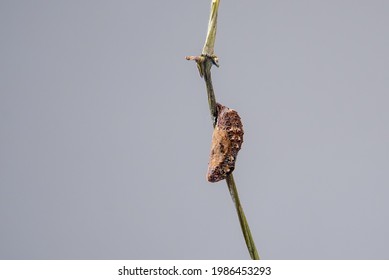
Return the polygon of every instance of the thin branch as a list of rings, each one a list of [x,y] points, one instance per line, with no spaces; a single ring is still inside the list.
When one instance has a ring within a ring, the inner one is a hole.
[[[209,107],[213,123],[213,127],[215,127],[217,119],[217,110],[216,99],[213,88],[211,75],[211,71],[212,63],[209,59],[205,59],[204,64],[204,78],[206,86],[208,98]]]
[[[201,56],[205,57],[204,61],[200,67],[202,68],[204,74],[204,78],[206,85],[207,90],[209,107],[213,122],[213,126],[215,127],[217,119],[217,110],[215,94],[214,94],[211,75],[211,68],[213,64],[219,67],[218,63],[218,59],[214,52],[214,47],[216,38],[218,10],[220,1],[218,0],[212,0],[209,22],[208,27],[207,35]]]
[[[202,54],[208,56],[212,57],[214,54],[214,46],[216,37],[217,25],[217,21],[218,9],[220,1],[218,0],[212,0],[210,16],[209,20],[208,29],[206,40],[203,49]]]
[[[212,0],[210,16],[208,27],[207,35],[201,56],[187,56],[186,60],[194,60],[197,64],[198,69],[201,77],[203,77],[205,81],[207,91],[209,107],[213,123],[213,127],[215,127],[217,120],[217,109],[216,100],[213,88],[211,76],[211,69],[213,64],[219,67],[218,58],[214,53],[214,46],[216,37],[218,9],[220,0]],[[241,204],[235,182],[232,173],[227,176],[226,180],[230,194],[235,206],[244,238],[252,260],[259,260],[260,258],[253,240],[250,229]]]
[[[216,55],[212,58],[208,56],[202,55],[200,56],[186,56],[187,61],[188,60],[192,60],[196,61],[200,76],[204,78],[205,81],[208,98],[209,107],[213,124],[213,127],[215,127],[217,119],[217,111],[216,100],[213,88],[211,74],[211,69],[212,65],[216,65],[214,59],[215,61]]]
[[[241,205],[238,193],[234,179],[233,175],[232,173],[228,175],[226,179],[230,194],[235,206],[239,220],[242,232],[244,236],[245,241],[252,260],[260,260],[260,257],[258,253],[255,245],[254,240],[251,234],[250,228],[245,215],[243,209],[242,205]]]

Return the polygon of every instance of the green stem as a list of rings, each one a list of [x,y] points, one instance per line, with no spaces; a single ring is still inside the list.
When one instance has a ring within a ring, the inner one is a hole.
[[[216,37],[217,23],[218,8],[219,6],[220,0],[212,0],[211,7],[211,9],[209,21],[207,35],[205,43],[203,49],[202,54],[208,56],[213,56],[214,54],[214,46]]]
[[[217,126],[216,125],[217,117],[217,110],[216,99],[213,88],[211,76],[211,68],[213,63],[209,57],[205,57],[203,64],[204,74],[204,78],[206,86],[208,99],[209,107],[213,123],[213,127]]]
[[[216,37],[218,9],[220,0],[212,0],[210,16],[207,35],[201,56],[187,56],[186,60],[195,60],[201,77],[204,77],[207,91],[209,107],[214,127],[215,127],[217,120],[217,111],[216,100],[213,88],[211,76],[211,71],[212,65],[218,66],[218,59],[214,52],[214,46]],[[226,179],[227,184],[238,215],[241,228],[251,259],[255,260],[259,260],[260,258],[258,253],[246,218],[241,204],[235,182],[232,174],[229,174]]]
[[[241,204],[235,182],[233,177],[232,173],[228,175],[226,179],[230,194],[235,206],[238,216],[242,232],[244,236],[245,241],[252,260],[259,260],[260,258],[255,245],[253,238],[251,234],[250,228],[243,210],[243,208]]]

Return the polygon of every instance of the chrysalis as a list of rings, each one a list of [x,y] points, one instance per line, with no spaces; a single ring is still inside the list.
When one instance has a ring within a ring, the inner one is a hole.
[[[242,122],[237,112],[220,104],[217,104],[218,113],[217,122],[213,132],[210,157],[208,166],[207,179],[210,182],[217,182],[224,179],[234,170],[236,158],[243,142],[243,134],[244,134]]]

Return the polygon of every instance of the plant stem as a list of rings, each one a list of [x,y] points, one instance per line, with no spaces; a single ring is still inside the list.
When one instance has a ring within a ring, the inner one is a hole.
[[[209,107],[212,119],[213,125],[214,128],[216,126],[217,116],[217,111],[216,98],[214,93],[211,75],[211,68],[213,63],[212,62],[207,56],[203,63],[204,67],[204,78],[206,86],[208,99]]]
[[[216,37],[217,23],[218,8],[219,6],[220,0],[212,0],[211,7],[211,9],[209,21],[207,35],[205,43],[203,49],[202,54],[208,56],[213,56],[214,54],[214,46]]]
[[[195,60],[201,77],[204,77],[207,91],[209,107],[213,123],[213,127],[215,127],[217,120],[217,111],[216,100],[213,88],[211,76],[211,71],[212,65],[216,65],[218,68],[218,59],[214,52],[214,46],[216,37],[218,9],[220,0],[212,0],[210,16],[206,40],[203,49],[201,56],[187,56],[186,60]],[[232,173],[227,176],[226,180],[229,191],[237,212],[241,228],[251,259],[255,260],[259,260],[260,258],[258,253],[246,218],[241,204],[235,182]]]
[[[228,175],[226,179],[230,194],[235,206],[238,216],[242,232],[244,236],[246,244],[247,247],[251,257],[251,259],[255,260],[259,260],[260,258],[255,245],[253,238],[251,234],[250,228],[245,215],[243,209],[242,205],[241,205],[238,193],[234,179],[233,175],[232,173]]]

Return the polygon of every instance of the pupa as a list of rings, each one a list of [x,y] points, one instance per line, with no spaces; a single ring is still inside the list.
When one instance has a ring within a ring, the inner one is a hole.
[[[208,182],[217,182],[226,178],[234,169],[238,153],[241,148],[243,141],[243,134],[244,134],[242,122],[240,117],[236,111],[227,107],[217,103],[217,121],[213,132],[210,156],[208,165],[207,178]]]

